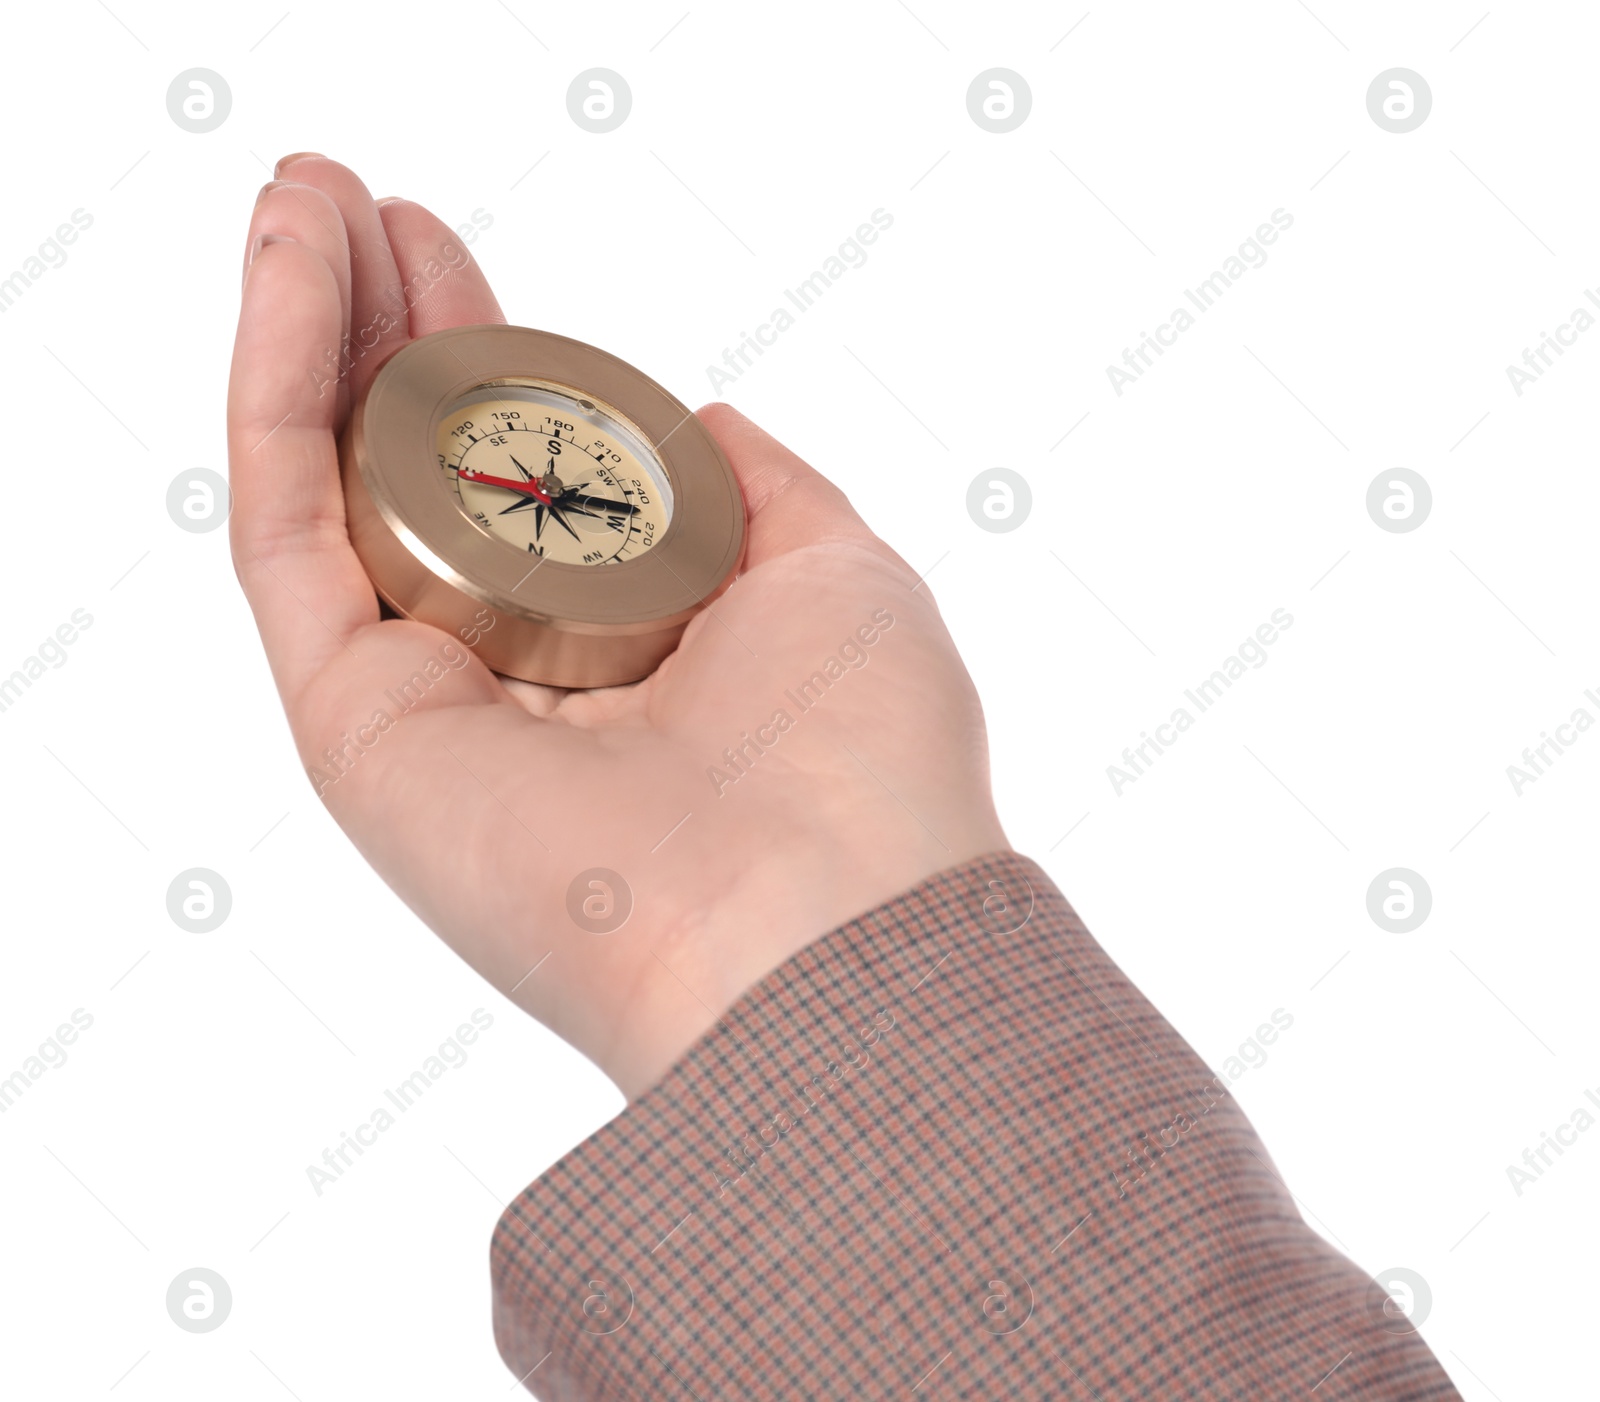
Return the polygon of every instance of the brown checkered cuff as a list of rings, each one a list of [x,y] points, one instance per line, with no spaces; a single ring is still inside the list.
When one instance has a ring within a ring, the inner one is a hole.
[[[501,1216],[491,1244],[495,1339],[512,1372],[540,1399],[1073,1398],[1190,1398],[1441,1399],[1459,1396],[1419,1336],[1370,1279],[1304,1225],[1265,1150],[1226,1087],[1099,948],[1041,867],[1006,851],[951,869],[833,931],[763,978],[646,1094],[526,1189]]]

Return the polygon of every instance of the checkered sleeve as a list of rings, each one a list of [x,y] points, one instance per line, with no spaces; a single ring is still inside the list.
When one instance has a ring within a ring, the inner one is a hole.
[[[1050,1398],[1120,1399],[1445,1399],[1459,1396],[1406,1315],[1362,1272],[1306,1227],[1250,1124],[1226,1087],[1101,950],[1040,866],[1008,851],[952,868],[821,938],[755,984],[659,1083],[525,1190],[501,1215],[491,1245],[495,1340],[514,1375],[540,1399]]]

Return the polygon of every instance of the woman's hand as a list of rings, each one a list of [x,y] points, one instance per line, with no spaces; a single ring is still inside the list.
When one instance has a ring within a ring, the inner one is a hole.
[[[748,986],[812,940],[945,867],[1008,845],[992,808],[981,706],[925,585],[857,516],[839,489],[725,404],[700,411],[736,471],[749,511],[748,558],[735,586],[691,623],[675,653],[638,685],[570,693],[497,677],[454,636],[413,621],[380,618],[379,603],[346,535],[335,437],[352,402],[386,356],[413,338],[452,326],[505,320],[481,272],[446,225],[413,202],[373,199],[352,171],[320,155],[286,157],[253,211],[229,402],[233,553],[304,765],[330,812],[377,871],[427,923],[488,980],[598,1063],[631,1099],[650,1086]],[[619,929],[591,934],[568,913],[575,879],[595,867],[618,874],[631,892],[632,911]]]

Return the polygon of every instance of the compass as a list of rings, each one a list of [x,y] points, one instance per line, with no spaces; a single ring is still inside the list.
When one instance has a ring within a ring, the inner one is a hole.
[[[349,532],[355,551],[380,597],[397,613],[466,638],[485,664],[506,676],[568,688],[614,686],[644,678],[672,651],[688,622],[730,585],[742,560],[746,515],[737,482],[717,443],[689,409],[641,371],[597,348],[545,331],[500,325],[457,327],[419,338],[389,357],[355,405],[339,444]]]

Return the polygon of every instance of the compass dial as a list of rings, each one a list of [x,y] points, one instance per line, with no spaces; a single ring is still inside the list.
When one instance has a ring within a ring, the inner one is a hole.
[[[672,515],[672,490],[660,460],[639,435],[588,398],[552,387],[504,383],[483,386],[455,401],[445,411],[437,431],[437,460],[464,513],[482,530],[533,558],[581,566],[623,563],[653,548],[665,531]]]

